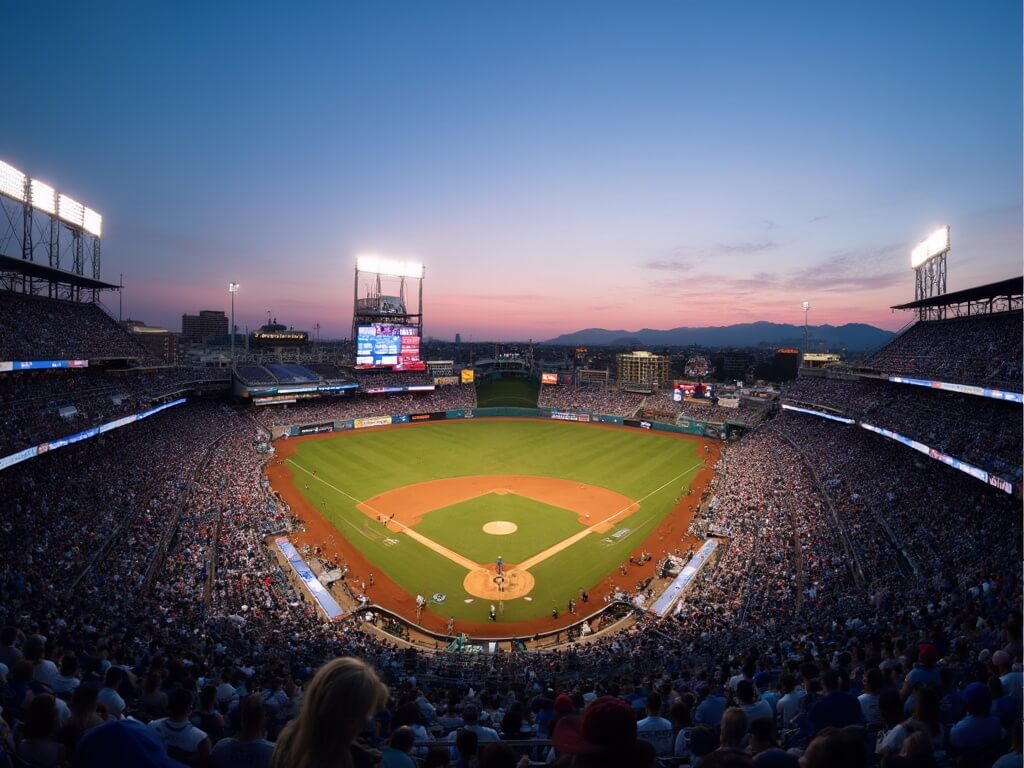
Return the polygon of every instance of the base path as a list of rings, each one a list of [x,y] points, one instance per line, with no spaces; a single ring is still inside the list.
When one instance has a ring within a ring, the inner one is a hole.
[[[297,546],[309,545],[325,556],[349,567],[348,582],[354,583],[373,574],[375,583],[367,590],[371,600],[401,615],[415,625],[416,609],[414,596],[393,581],[365,556],[315,509],[295,485],[286,462],[301,442],[339,438],[338,434],[327,433],[275,441],[276,458],[265,469],[275,491],[304,526],[304,530],[289,536]],[[644,564],[623,563],[624,573],[615,571],[587,589],[594,605],[618,589],[631,593],[638,584],[655,575],[655,565],[664,555],[701,544],[699,540],[686,533],[704,491],[710,483],[721,448],[720,442],[690,436],[658,433],[657,438],[695,441],[700,445],[704,466],[694,475],[690,485],[693,495],[681,497],[676,506],[644,541],[636,543],[630,555],[635,556],[644,551],[651,553],[653,558]],[[536,633],[549,632],[573,624],[579,617],[564,613],[558,618],[540,618],[526,621],[489,623],[459,620],[455,630],[477,637],[531,636]],[[432,611],[429,605],[421,614],[419,624],[427,631],[445,634],[448,616]],[[488,589],[486,581],[496,575],[490,567],[476,566],[481,590]],[[630,429],[614,425],[580,425],[579,429]],[[416,429],[422,425],[414,424],[379,428],[384,429]],[[520,567],[510,563],[505,565],[506,575]],[[580,520],[585,526],[599,519],[594,514],[592,520]],[[486,599],[499,599],[496,586],[494,597],[488,594]],[[543,503],[552,504],[550,499],[538,498]],[[587,486],[616,495],[606,489]],[[428,510],[420,509],[419,517]]]
[[[514,494],[575,513],[579,522],[589,528],[594,523],[594,532],[603,533],[613,528],[617,521],[639,509],[639,505],[624,495],[602,487],[562,479],[526,475],[475,475],[442,479],[408,485],[381,493],[358,504],[357,508],[374,519],[387,518],[389,527],[396,532],[418,523],[427,513],[492,493],[500,495]]]

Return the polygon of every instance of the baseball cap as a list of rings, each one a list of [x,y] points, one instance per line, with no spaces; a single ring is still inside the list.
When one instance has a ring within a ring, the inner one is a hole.
[[[573,707],[571,698],[565,694],[559,694],[554,701],[554,711],[561,713],[567,713],[572,711]]]
[[[996,651],[992,655],[992,663],[997,666],[1001,666],[1010,662],[1010,655],[1005,651],[1001,649]]]
[[[928,643],[920,643],[918,646],[918,659],[927,666],[933,666],[939,661],[939,652],[935,645]]]
[[[165,747],[155,734],[139,721],[128,719],[108,721],[86,732],[79,741],[73,765],[77,768],[183,768],[182,764],[168,757]]]

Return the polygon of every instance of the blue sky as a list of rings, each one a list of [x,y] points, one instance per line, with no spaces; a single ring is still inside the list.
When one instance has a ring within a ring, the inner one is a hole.
[[[366,251],[424,261],[426,333],[442,337],[542,339],[582,327],[640,328],[722,324],[757,319],[802,322],[802,300],[812,301],[812,322],[869,322],[895,329],[909,319],[886,308],[914,295],[908,251],[938,225],[951,224],[950,289],[1020,274],[1022,245],[1021,4],[1006,2],[797,3],[399,2],[301,4],[149,2],[56,3],[41,1],[6,8],[6,103],[0,158],[104,213],[104,277],[126,276],[125,310],[144,321],[178,328],[182,311],[228,307],[227,281],[239,281],[238,323],[254,327],[271,311],[283,322],[337,337],[349,333],[354,255]]]

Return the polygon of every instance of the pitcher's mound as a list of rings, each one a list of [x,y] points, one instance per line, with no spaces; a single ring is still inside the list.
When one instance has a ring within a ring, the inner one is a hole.
[[[527,571],[523,571],[513,568],[506,569],[501,577],[491,568],[479,568],[468,573],[465,578],[463,586],[466,592],[475,597],[491,600],[509,600],[522,597],[531,591],[535,583],[534,577]]]
[[[492,521],[485,524],[482,529],[485,533],[495,535],[506,535],[514,533],[518,527],[515,523],[504,521]]]

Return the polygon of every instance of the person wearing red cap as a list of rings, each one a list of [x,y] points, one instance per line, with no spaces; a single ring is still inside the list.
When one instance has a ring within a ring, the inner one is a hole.
[[[654,748],[648,743],[637,738],[636,722],[631,707],[625,702],[612,696],[604,696],[591,703],[581,716],[566,716],[558,721],[552,738],[557,755],[573,755],[569,764],[573,768],[649,768],[655,765],[657,760]]]

